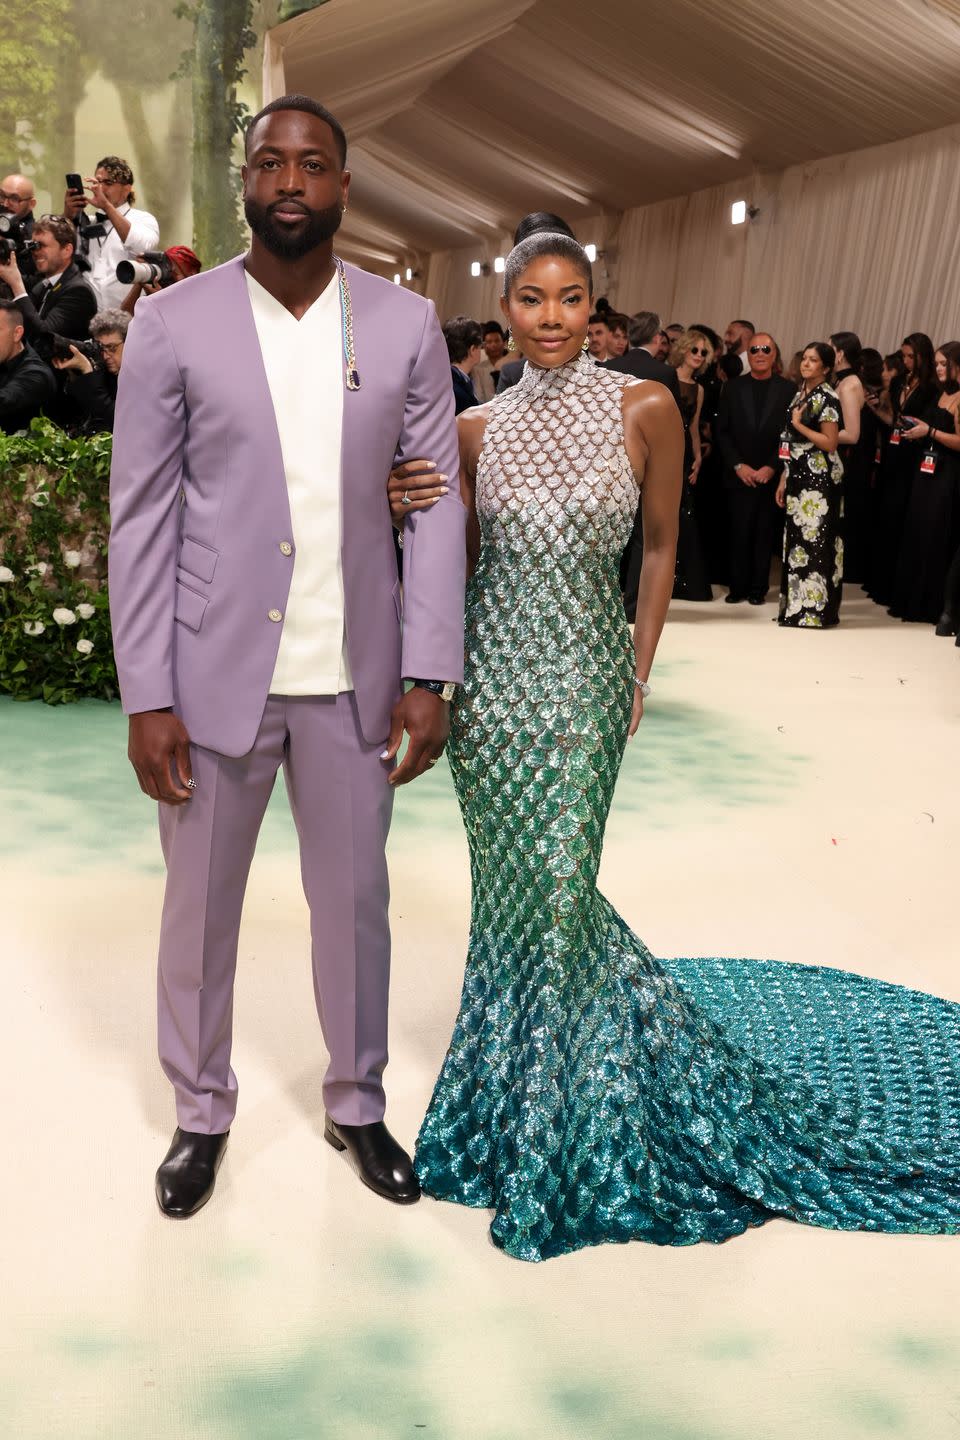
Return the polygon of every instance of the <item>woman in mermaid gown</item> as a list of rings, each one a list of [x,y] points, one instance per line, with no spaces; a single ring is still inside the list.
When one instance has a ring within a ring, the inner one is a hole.
[[[462,487],[472,509],[465,683],[452,708],[449,761],[469,843],[473,894],[469,948],[459,1016],[419,1137],[415,1164],[427,1195],[492,1211],[492,1241],[514,1257],[535,1262],[592,1244],[636,1240],[675,1245],[724,1240],[777,1216],[835,1229],[944,1233],[960,1230],[960,1005],[825,966],[711,958],[668,960],[655,957],[596,889],[603,833],[624,748],[642,715],[642,691],[670,597],[683,441],[673,401],[658,386],[597,367],[579,353],[590,311],[589,263],[563,236],[535,236],[513,251],[507,265],[505,311],[528,362],[519,385],[461,418]],[[618,590],[618,559],[630,530],[641,476],[647,545],[633,645]],[[409,488],[417,505],[428,506],[439,480],[391,482],[391,498]]]

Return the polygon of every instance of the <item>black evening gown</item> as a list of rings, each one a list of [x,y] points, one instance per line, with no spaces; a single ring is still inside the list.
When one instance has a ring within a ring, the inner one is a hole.
[[[953,552],[955,499],[956,495],[956,453],[941,445],[922,441],[912,443],[913,471],[906,508],[890,607],[891,614],[906,621],[937,623],[943,609],[946,579]],[[941,408],[926,417],[935,430],[956,433],[953,412]]]
[[[916,387],[912,392],[893,396],[894,424],[884,447],[878,485],[876,547],[870,585],[871,599],[884,606],[890,606],[893,600],[906,513],[911,493],[914,467],[918,462],[917,442],[903,441],[900,434],[900,419],[902,415],[922,420],[938,411],[938,393],[935,385],[929,384]]]
[[[672,598],[695,601],[707,601],[713,598],[704,557],[695,505],[695,487],[690,482],[690,473],[693,462],[693,445],[691,428],[695,421],[699,386],[696,381],[687,382],[680,380],[681,408],[685,437],[683,487],[681,496],[675,577]]]

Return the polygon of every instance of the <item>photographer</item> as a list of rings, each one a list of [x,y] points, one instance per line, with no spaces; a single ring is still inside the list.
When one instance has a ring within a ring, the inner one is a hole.
[[[62,335],[74,339],[86,339],[90,322],[97,310],[97,296],[75,264],[76,230],[65,216],[42,216],[34,225],[32,258],[40,279],[29,294],[17,257],[12,254],[6,263],[0,262],[0,278],[7,283],[22,315],[27,338],[34,344],[40,336]]]
[[[118,380],[130,316],[122,310],[114,309],[99,312],[90,324],[90,332],[101,361],[100,366],[94,364],[89,354],[90,346],[69,345],[69,359],[55,354],[52,362],[55,369],[65,375],[65,397],[80,422],[80,428],[88,432],[112,432]]]
[[[6,237],[11,243],[14,249],[20,252],[18,257],[21,271],[28,283],[32,281],[35,272],[30,252],[24,249],[24,245],[32,239],[34,223],[33,209],[37,201],[32,182],[26,176],[14,173],[5,177],[0,184],[0,215],[4,216],[11,228],[6,232]]]
[[[132,317],[138,301],[143,294],[151,294],[198,273],[202,268],[201,261],[188,246],[171,246],[163,252],[150,252],[136,257],[136,274],[141,266],[154,264],[159,272],[160,278],[151,280],[136,279],[124,298],[120,308]]]
[[[32,419],[46,411],[56,401],[56,382],[52,370],[23,342],[24,328],[18,306],[11,300],[0,300],[0,431],[10,434],[28,427]]]
[[[97,294],[99,309],[118,308],[124,298],[127,286],[116,279],[116,268],[121,261],[134,259],[140,253],[156,249],[159,243],[159,227],[156,218],[148,212],[134,208],[133,173],[126,161],[117,156],[107,156],[97,164],[94,177],[85,180],[88,193],[65,192],[64,214],[77,224],[91,270],[90,279]],[[92,222],[87,220],[83,212],[90,203],[97,209],[97,219]]]

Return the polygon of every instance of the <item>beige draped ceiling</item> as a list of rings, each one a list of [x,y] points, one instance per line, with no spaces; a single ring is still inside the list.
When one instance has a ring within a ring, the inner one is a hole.
[[[908,329],[927,328],[940,340],[960,332],[960,11],[957,0],[837,0],[799,6],[778,0],[598,0],[490,0],[469,6],[444,0],[330,0],[268,34],[264,65],[264,99],[299,89],[320,98],[344,121],[355,188],[340,247],[345,255],[388,276],[397,273],[434,298],[441,313],[494,314],[499,282],[491,267],[523,212],[544,208],[564,214],[583,241],[598,245],[597,288],[624,309],[657,308],[670,318],[721,325],[740,312],[775,331],[786,348],[833,328],[852,326],[884,348]],[[742,227],[730,226],[730,203],[740,197],[759,209]],[[491,265],[490,276],[470,277],[472,259]]]

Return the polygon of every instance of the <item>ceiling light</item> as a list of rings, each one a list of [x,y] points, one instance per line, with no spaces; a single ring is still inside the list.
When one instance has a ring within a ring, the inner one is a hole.
[[[480,277],[482,268],[479,260],[471,262],[470,271],[472,277],[476,278]]]
[[[733,202],[731,209],[731,224],[738,225],[745,223],[747,216],[747,204],[744,199]]]
[[[494,271],[497,273],[503,273],[505,269],[505,257],[499,256],[494,259]]]
[[[587,259],[592,263],[596,261],[597,257],[597,248],[595,244],[589,243],[584,248]]]
[[[396,272],[393,277],[393,282],[396,286],[401,284],[401,276],[399,272]]]
[[[406,267],[405,277],[408,282],[413,279],[413,271],[411,267]]]

